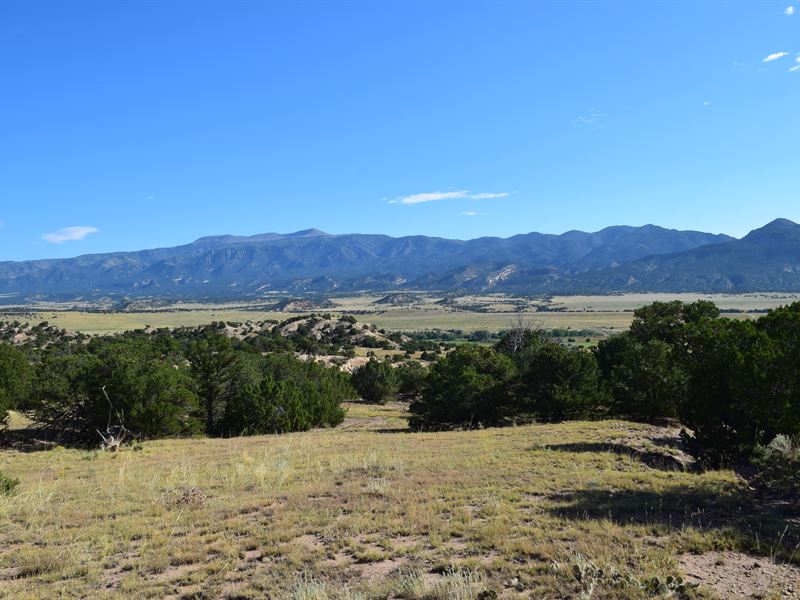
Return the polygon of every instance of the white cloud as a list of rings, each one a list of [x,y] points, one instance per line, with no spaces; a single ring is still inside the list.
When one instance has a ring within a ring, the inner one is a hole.
[[[713,102],[707,100],[703,102],[703,106],[706,107],[710,106],[712,103]]]
[[[466,211],[459,213],[463,216],[472,217],[478,216],[482,214],[475,211]]]
[[[792,16],[795,12],[795,7],[790,5],[790,6],[785,7],[787,8],[782,12],[787,16]]]
[[[598,110],[590,109],[587,114],[577,117],[573,123],[573,127],[590,127],[603,128],[606,115]]]
[[[468,198],[476,200],[487,199],[491,199],[507,197],[510,194],[507,192],[503,192],[501,193],[485,193],[471,194]]]
[[[789,69],[790,72],[793,72],[800,71],[800,65],[797,65],[790,68]]]
[[[410,205],[441,200],[454,199],[466,199],[473,200],[494,199],[508,196],[509,192],[493,193],[495,192],[473,193],[468,190],[459,190],[461,191],[442,192],[442,191],[419,193],[406,196],[402,196],[388,201],[391,204],[399,204]]]
[[[763,59],[763,63],[771,62],[779,59],[790,54],[787,52],[778,52],[769,55]]]
[[[74,226],[61,229],[57,231],[43,234],[42,239],[54,244],[60,244],[67,241],[75,241],[84,239],[88,235],[100,231],[96,227],[86,226]]]
[[[422,203],[447,199],[453,199],[466,198],[469,193],[468,189],[463,191],[443,192],[439,191],[435,192],[420,193],[399,197],[389,202],[393,203],[407,204],[406,205]]]

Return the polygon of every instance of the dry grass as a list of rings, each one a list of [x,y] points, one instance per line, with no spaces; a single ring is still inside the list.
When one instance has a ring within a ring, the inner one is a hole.
[[[672,294],[629,294],[594,296],[561,296],[552,298],[552,306],[561,308],[567,312],[532,312],[545,301],[538,299],[525,300],[502,295],[477,295],[458,298],[461,304],[482,307],[484,312],[456,309],[435,303],[441,297],[425,293],[421,301],[411,306],[397,307],[375,304],[380,295],[365,295],[331,298],[335,306],[324,311],[334,314],[355,314],[357,318],[390,330],[459,329],[468,332],[479,330],[498,331],[510,327],[520,316],[515,308],[524,308],[523,316],[545,328],[621,330],[630,326],[632,310],[658,300],[664,301],[676,299],[689,302],[700,299],[712,300],[723,309],[747,310],[772,308],[800,299],[798,294],[754,293],[735,295]],[[37,305],[43,311],[20,317],[12,315],[0,318],[19,319],[34,324],[46,320],[64,329],[92,334],[113,333],[150,326],[161,327],[195,326],[215,321],[282,320],[294,315],[289,313],[258,310],[264,303],[231,302],[219,304],[177,303],[170,306],[173,310],[156,309],[138,312],[85,312],[65,310],[65,305],[44,303]],[[754,315],[735,313],[728,316],[748,319]]]
[[[381,598],[448,600],[499,598],[576,598],[586,591],[569,570],[553,568],[583,555],[594,564],[637,580],[681,574],[679,558],[683,552],[748,549],[764,524],[757,518],[742,522],[741,485],[731,471],[693,473],[648,467],[633,454],[605,451],[604,447],[646,438],[658,440],[658,429],[615,421],[435,434],[379,433],[366,426],[286,435],[218,440],[169,440],[146,442],[142,451],[124,450],[115,454],[59,449],[24,454],[10,451],[0,452],[0,470],[22,480],[17,492],[0,500],[0,596],[14,599],[69,597],[118,598],[285,598],[301,600],[363,600]],[[403,422],[402,407],[351,405],[350,419]],[[603,588],[602,582],[593,588],[593,598],[643,598],[649,596],[639,588]]]
[[[63,329],[91,334],[103,334],[120,332],[147,327],[166,327],[195,326],[218,321],[244,322],[248,320],[282,320],[297,315],[288,313],[218,309],[174,312],[165,311],[96,313],[68,311],[37,313],[24,318],[11,315],[0,319],[17,319],[35,324],[45,320]],[[355,315],[361,321],[365,321],[390,330],[459,329],[468,332],[479,330],[498,331],[512,326],[518,317],[518,313],[486,313],[455,311],[437,307],[432,309],[396,308]],[[554,328],[572,327],[576,329],[605,328],[623,329],[629,326],[632,315],[628,313],[576,313],[531,313],[527,315],[543,327]],[[332,309],[324,311],[333,314],[343,313]]]
[[[553,296],[552,301],[553,305],[562,307],[567,310],[619,311],[632,310],[657,301],[666,301],[679,300],[683,302],[693,302],[699,300],[707,300],[715,303],[724,312],[727,308],[741,311],[771,309],[800,300],[800,294],[773,292],[756,292],[744,294],[709,294],[687,293],[635,293],[589,296]]]

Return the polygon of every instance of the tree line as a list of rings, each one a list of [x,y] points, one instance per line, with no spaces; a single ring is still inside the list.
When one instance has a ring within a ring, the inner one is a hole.
[[[678,420],[694,433],[686,438],[697,454],[709,465],[731,464],[759,456],[777,436],[796,442],[800,429],[800,302],[772,310],[757,320],[722,318],[716,305],[708,301],[688,302],[656,302],[635,311],[630,330],[601,341],[596,349],[590,351],[565,345],[535,328],[520,326],[507,330],[493,347],[462,344],[434,363],[426,375],[384,367],[376,363],[354,374],[354,381],[364,397],[385,398],[404,385],[412,391],[410,426],[417,431],[497,426],[538,421],[543,422],[614,417],[646,421]]]
[[[340,402],[356,397],[348,374],[312,361],[303,361],[287,351],[263,353],[255,346],[224,336],[215,325],[191,330],[161,330],[153,334],[141,331],[95,338],[83,344],[58,344],[41,349],[24,351],[9,344],[0,344],[0,419],[4,420],[10,408],[22,411],[58,440],[69,443],[97,443],[99,431],[105,431],[111,424],[120,425],[144,439],[192,435],[226,436],[297,431],[338,424],[345,416]]]
[[[243,341],[223,335],[224,324],[173,330],[143,331],[23,349],[0,343],[0,419],[12,408],[25,412],[41,425],[66,440],[90,444],[112,419],[144,438],[199,435],[225,436],[296,431],[339,424],[345,415],[340,402],[357,397],[376,403],[397,396],[410,402],[412,430],[435,430],[612,417],[649,421],[678,420],[693,433],[686,438],[707,464],[728,464],[763,456],[770,443],[783,435],[775,447],[795,447],[800,428],[800,302],[772,310],[757,320],[722,318],[713,302],[657,302],[635,311],[630,330],[601,341],[593,351],[570,347],[537,329],[521,325],[505,331],[492,346],[465,343],[430,361],[429,368],[410,360],[399,365],[374,359],[351,374],[295,356],[299,346],[273,330]],[[325,342],[340,347],[348,343],[344,336]]]

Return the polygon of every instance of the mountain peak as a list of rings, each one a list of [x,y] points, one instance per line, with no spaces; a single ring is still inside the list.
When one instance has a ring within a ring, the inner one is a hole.
[[[318,237],[324,236],[326,237],[331,235],[316,228],[310,228],[308,229],[302,230],[292,233],[286,235],[286,237],[293,238]]]
[[[800,227],[798,224],[788,219],[782,218],[777,218],[766,225],[761,229],[774,228],[772,229],[778,228],[785,229],[790,228],[794,229]]]
[[[748,240],[758,240],[775,236],[796,235],[800,236],[800,225],[788,219],[782,218],[778,218],[760,228],[754,230],[747,234],[743,239]]]
[[[274,241],[289,238],[295,239],[299,238],[322,237],[331,235],[318,229],[312,228],[286,234],[274,233],[265,233],[248,236],[230,235],[221,235],[201,237],[195,241],[195,244],[202,244],[206,245],[213,244],[226,244],[249,243]]]

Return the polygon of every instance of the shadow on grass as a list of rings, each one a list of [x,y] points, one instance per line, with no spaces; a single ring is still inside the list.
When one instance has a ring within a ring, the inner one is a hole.
[[[15,450],[21,452],[32,452],[52,449],[58,442],[48,440],[48,435],[46,431],[32,427],[0,431],[0,450]]]
[[[796,510],[766,503],[747,487],[731,484],[722,486],[718,484],[698,487],[673,487],[663,491],[642,490],[619,492],[596,489],[579,490],[554,497],[556,505],[549,509],[552,514],[561,518],[579,521],[596,520],[608,520],[620,525],[662,525],[677,531],[688,528],[732,533],[745,550],[799,563],[800,521]]]
[[[665,453],[645,451],[627,445],[604,442],[595,443],[581,443],[549,444],[544,447],[549,450],[568,452],[586,452],[591,453],[606,452],[629,456],[639,460],[647,466],[661,470],[674,471],[695,471],[700,470],[695,463],[684,461]]]
[[[388,427],[386,428],[382,428],[371,430],[367,430],[375,433],[384,434],[407,433],[416,433],[407,426],[399,426],[395,428]]]

